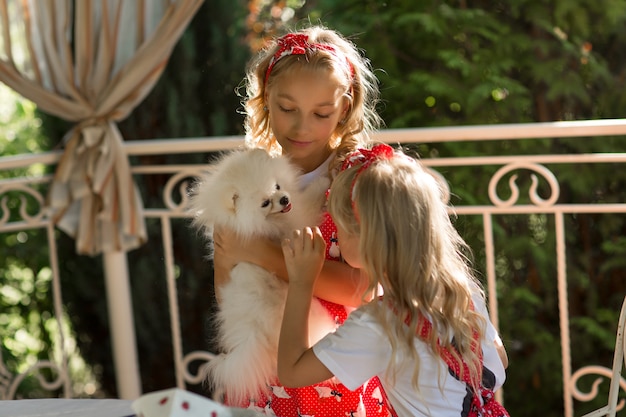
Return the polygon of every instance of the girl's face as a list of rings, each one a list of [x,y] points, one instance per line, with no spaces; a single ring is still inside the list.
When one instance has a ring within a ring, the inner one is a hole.
[[[277,141],[281,145],[283,154],[290,156],[293,161],[306,172],[310,172],[322,164],[332,152],[330,141],[332,135],[340,120],[345,116],[347,109],[347,100],[343,97],[344,91],[325,71],[299,70],[281,75],[268,90],[267,101],[271,128]]]
[[[354,268],[362,268],[359,247],[359,234],[350,234],[337,224],[337,237],[338,243],[342,257],[348,264]]]

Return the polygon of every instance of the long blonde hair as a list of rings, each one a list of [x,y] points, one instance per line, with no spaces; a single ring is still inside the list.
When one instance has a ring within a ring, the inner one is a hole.
[[[468,258],[469,249],[454,227],[449,215],[442,183],[418,161],[397,151],[391,159],[378,159],[360,173],[358,164],[338,174],[331,186],[328,209],[336,224],[351,235],[359,235],[359,248],[362,265],[370,280],[368,294],[380,285],[384,291],[381,302],[372,302],[365,308],[371,308],[388,334],[393,352],[389,369],[392,374],[408,365],[396,361],[398,350],[404,351],[413,363],[413,386],[418,389],[419,358],[414,346],[416,334],[424,323],[419,319],[425,317],[432,323],[432,330],[425,340],[434,355],[439,356],[438,344],[451,351],[457,360],[462,359],[456,355],[448,335],[454,335],[454,344],[463,360],[468,364],[471,379],[475,388],[479,387],[481,367],[479,355],[480,349],[472,349],[477,333],[480,341],[484,333],[485,320],[471,308],[473,294],[485,297],[471,269]],[[388,308],[377,308],[381,305],[392,309],[397,314],[389,314]]]
[[[299,55],[286,56],[275,63],[266,81],[267,70],[274,56],[279,49],[279,39],[275,39],[252,59],[247,68],[244,82],[246,94],[242,102],[246,115],[244,123],[246,135],[246,145],[254,147],[262,147],[278,155],[282,151],[271,130],[269,115],[265,104],[266,90],[271,89],[274,83],[280,82],[281,76],[295,70],[306,67],[313,70],[326,71],[331,78],[337,81],[345,92],[344,96],[349,104],[345,118],[337,125],[330,140],[331,148],[336,151],[335,161],[330,164],[329,168],[332,172],[337,170],[346,154],[369,143],[371,133],[382,125],[382,120],[376,111],[376,107],[379,101],[378,81],[372,70],[370,61],[362,55],[354,44],[336,31],[318,25],[301,29],[294,33],[307,35],[310,44],[329,45],[334,52],[321,48],[307,48],[305,56]]]

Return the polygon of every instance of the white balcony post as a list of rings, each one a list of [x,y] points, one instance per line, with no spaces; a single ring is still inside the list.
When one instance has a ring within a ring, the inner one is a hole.
[[[137,353],[133,311],[130,289],[127,259],[125,252],[116,251],[103,253],[105,278],[112,345],[118,396],[122,399],[137,399],[141,394],[141,387]]]

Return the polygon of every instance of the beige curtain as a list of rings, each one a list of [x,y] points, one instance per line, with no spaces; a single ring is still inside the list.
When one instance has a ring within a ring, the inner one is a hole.
[[[131,175],[129,162],[122,146],[122,139],[116,123],[126,117],[150,91],[165,67],[173,48],[202,2],[197,0],[0,0],[0,81],[35,103],[41,110],[76,123],[64,139],[64,153],[58,165],[48,197],[52,218],[60,228],[76,239],[78,253],[93,255],[110,251],[127,251],[141,245],[147,238],[142,213],[142,202]]]

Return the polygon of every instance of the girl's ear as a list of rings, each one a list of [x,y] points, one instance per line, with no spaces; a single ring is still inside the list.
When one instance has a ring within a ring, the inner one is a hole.
[[[345,97],[344,98],[344,107],[342,113],[342,118],[345,119],[348,115],[349,111],[351,107],[351,100]]]
[[[342,124],[345,123],[348,117],[349,111],[349,105],[347,105],[344,109],[341,114],[340,121],[342,121]]]

